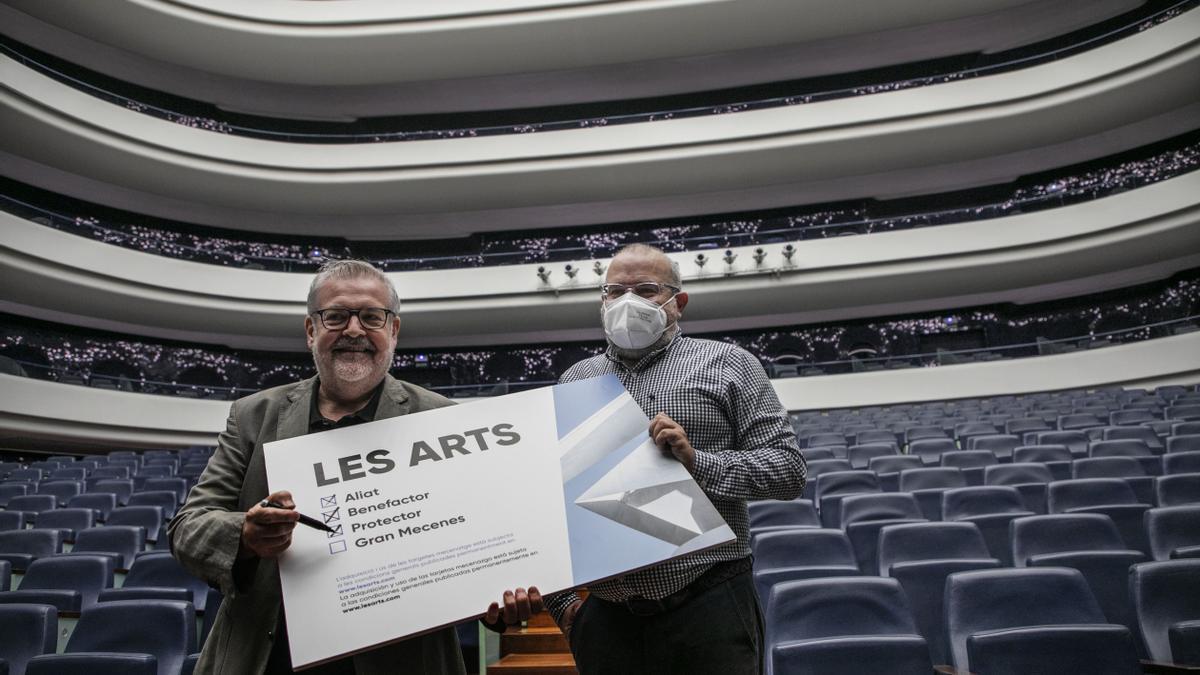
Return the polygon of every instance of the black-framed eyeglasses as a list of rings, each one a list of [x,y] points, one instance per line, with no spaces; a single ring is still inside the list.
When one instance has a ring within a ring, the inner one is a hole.
[[[360,324],[365,330],[378,330],[384,328],[390,315],[395,314],[386,308],[369,307],[359,309],[337,308],[328,308],[311,312],[318,317],[322,325],[329,330],[337,330],[344,329],[348,324],[351,316],[357,316]]]
[[[619,298],[631,291],[640,297],[647,299],[655,299],[666,289],[678,294],[682,289],[672,285],[653,282],[642,282],[634,285],[629,285],[614,283],[605,283],[600,286],[602,297],[607,300],[614,300]]]

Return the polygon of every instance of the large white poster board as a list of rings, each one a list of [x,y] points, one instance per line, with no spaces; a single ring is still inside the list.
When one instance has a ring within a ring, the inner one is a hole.
[[[299,669],[479,616],[505,589],[536,584],[544,594],[583,585],[734,540],[735,536],[685,469],[649,441],[647,417],[612,375],[268,443],[263,450],[270,490],[291,490],[298,510],[335,528],[332,534],[300,526],[279,563],[293,666]]]

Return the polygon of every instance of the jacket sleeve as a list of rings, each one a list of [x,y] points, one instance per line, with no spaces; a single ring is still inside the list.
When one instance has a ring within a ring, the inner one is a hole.
[[[246,588],[235,582],[234,569],[240,544],[244,512],[239,507],[239,499],[249,459],[254,447],[254,441],[243,437],[238,422],[241,400],[232,405],[226,429],[218,438],[218,446],[197,484],[190,492],[184,505],[168,525],[168,533],[172,553],[186,569],[219,589],[226,597],[233,597]],[[239,569],[238,579],[248,578],[253,570]]]

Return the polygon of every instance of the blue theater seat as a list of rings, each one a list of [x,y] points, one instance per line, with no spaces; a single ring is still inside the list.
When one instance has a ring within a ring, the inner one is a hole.
[[[897,444],[898,440],[896,434],[890,431],[878,429],[865,430],[855,433],[853,442],[860,445],[869,444],[884,443]]]
[[[1066,480],[1071,478],[1073,456],[1068,448],[1064,445],[1028,445],[1015,448],[1013,452],[1013,463],[1040,463],[1046,465],[1056,480]]]
[[[878,568],[877,550],[880,530],[887,525],[922,522],[926,521],[915,498],[909,493],[880,493],[847,496],[843,501],[841,519],[843,528],[851,542],[859,569],[865,574],[875,574]]]
[[[145,529],[138,526],[106,526],[81,531],[77,534],[72,553],[106,553],[114,556],[116,569],[125,570],[130,568],[137,553],[145,548]]]
[[[875,577],[817,579],[782,583],[772,588],[766,609],[766,643],[770,658],[768,671],[782,675],[796,673],[846,673],[885,672],[899,675],[931,673],[932,665],[925,642],[918,634],[901,587],[895,580]]]
[[[109,515],[105,527],[118,526],[135,526],[142,527],[146,533],[146,541],[148,546],[153,547],[157,544],[166,524],[161,507],[141,505],[143,506],[123,506],[113,510]]]
[[[795,500],[793,501],[770,501],[754,502],[748,505],[750,529],[755,530],[773,527],[820,527],[820,522],[812,502],[808,500]]]
[[[996,458],[1003,462],[1012,461],[1012,454],[1014,449],[1022,444],[1021,439],[1015,435],[1001,434],[995,434],[984,436],[976,436],[969,439],[967,448],[971,450],[985,450],[992,453]]]
[[[1082,673],[1091,661],[1091,656],[1074,649],[1047,649],[1046,645],[1072,644],[1072,629],[1081,628],[1075,632],[1081,644],[1094,644],[1094,625],[1108,626],[1111,637],[1129,632],[1126,627],[1109,624],[1079,571],[1068,568],[1024,568],[987,570],[955,573],[947,579],[945,595],[947,633],[953,665],[959,671],[991,672],[989,663],[975,663],[970,656],[972,652],[988,659],[999,657],[1000,645],[1021,652],[1027,643],[1031,654],[1040,654],[1051,660],[1024,672]],[[1127,672],[1123,664],[1137,665],[1137,657],[1131,642],[1109,639],[1113,649],[1105,652],[1117,667],[1116,672]],[[1013,632],[1012,628],[1054,627],[1054,631],[1046,633],[1036,630]],[[996,668],[997,672],[1005,672],[1006,664]],[[968,644],[975,637],[973,648]]]
[[[994,435],[998,433],[997,427],[989,422],[977,421],[961,422],[954,425],[953,431],[955,439],[959,441],[963,447],[968,447],[968,439],[972,437]]]
[[[150,655],[156,659],[157,675],[175,675],[179,673],[186,657],[196,651],[195,611],[190,603],[156,600],[97,603],[84,611],[66,646],[66,655],[50,655],[37,658],[42,673],[54,673],[60,659],[65,662],[71,655],[86,654],[95,659],[99,669],[102,661],[112,662],[123,659],[130,654]]]
[[[46,480],[51,481],[62,480],[73,481],[82,481],[86,479],[88,474],[87,468],[83,467],[66,467],[57,469],[51,472]]]
[[[1152,557],[1160,561],[1175,558],[1200,558],[1200,504],[1192,505],[1154,508],[1145,512],[1145,525]]]
[[[1073,478],[1120,478],[1126,481],[1133,489],[1138,501],[1145,504],[1154,505],[1154,478],[1148,475],[1144,467],[1137,458],[1113,456],[1081,459],[1073,462]],[[1156,458],[1150,458],[1160,463]]]
[[[1194,451],[1190,452],[1181,452],[1165,455],[1161,458],[1163,465],[1163,475],[1169,475],[1187,473],[1200,473],[1200,451]]]
[[[36,494],[51,495],[57,499],[57,506],[65,506],[69,499],[83,491],[83,487],[81,481],[71,480],[48,480],[40,483]]]
[[[29,494],[20,496],[13,496],[4,509],[11,511],[25,512],[27,520],[36,521],[37,514],[57,508],[58,504],[57,498],[52,495]]]
[[[908,469],[924,468],[924,462],[917,456],[892,454],[885,456],[872,457],[869,461],[868,469],[876,473],[881,489],[886,492],[896,492],[899,488],[899,472]]]
[[[1026,436],[1025,445],[1061,445],[1067,447],[1074,458],[1082,458],[1087,456],[1089,444],[1089,437],[1081,431],[1051,431],[1049,432],[1034,432],[1033,437]]]
[[[1174,664],[1182,666],[1200,667],[1200,619],[1190,621],[1181,621],[1171,625],[1168,630],[1169,642]]]
[[[939,425],[921,424],[904,429],[904,441],[911,449],[911,444],[919,440],[940,439],[944,439],[949,440],[944,429]],[[914,454],[910,448],[910,453]]]
[[[962,471],[968,485],[982,485],[984,481],[984,472],[986,467],[998,464],[999,460],[993,453],[987,450],[961,450],[944,453],[940,459],[940,466],[948,468],[956,468]]]
[[[26,495],[29,491],[29,487],[22,483],[0,483],[0,508],[6,508],[8,503],[13,497]]]
[[[1136,654],[1133,636],[1127,627],[1115,625],[1077,625],[1073,626],[1043,626],[1007,629],[977,633],[967,639],[968,657],[974,671],[991,675],[1032,675],[1040,673],[1103,673],[1107,675],[1141,675],[1142,669]]]
[[[58,616],[54,607],[42,604],[9,604],[0,606],[0,658],[6,660],[11,675],[20,675],[25,672],[28,661],[36,656],[44,654],[52,654],[56,649],[58,626]]]
[[[1007,434],[1019,435],[1023,440],[1025,434],[1033,432],[1046,431],[1052,431],[1050,427],[1044,420],[1039,417],[1024,417],[1007,420],[1004,424],[1004,432]]]
[[[852,494],[873,493],[881,492],[875,473],[868,471],[853,471],[847,471],[824,473],[817,478],[815,495],[822,526],[828,528],[840,528],[840,510],[842,498]]]
[[[1006,486],[980,486],[947,490],[942,495],[942,511],[944,521],[972,522],[978,526],[992,556],[1006,565],[1012,565],[1008,533],[1009,523],[1016,518],[1035,514],[1025,508],[1020,493],[1014,488]]]
[[[49,530],[33,529],[27,530],[0,532],[0,560],[6,560],[10,562],[14,571],[20,572],[25,570],[35,559],[61,552],[62,536],[57,530]]]
[[[1125,480],[1117,478],[1091,478],[1052,482],[1048,487],[1048,509],[1050,513],[1099,513],[1109,516],[1117,526],[1128,548],[1150,553],[1143,520],[1145,511],[1152,507],[1148,504],[1139,502],[1132,488]]]
[[[847,459],[850,461],[852,468],[856,470],[867,469],[872,458],[893,456],[898,454],[898,450],[894,444],[888,444],[878,443],[876,444],[863,444],[850,446],[847,451]]]
[[[1175,506],[1191,504],[1200,504],[1200,472],[1194,473],[1162,476],[1155,478],[1155,486],[1158,506]]]
[[[1168,454],[1184,452],[1200,452],[1200,433],[1197,434],[1173,435],[1167,438],[1166,450]]]
[[[850,541],[844,532],[834,529],[804,528],[771,532],[756,537],[752,543],[754,558],[754,580],[761,601],[765,604],[772,586],[783,581],[835,576],[852,576],[860,573]]]
[[[802,453],[806,461],[825,460],[829,460],[837,458],[832,450],[828,448],[807,448],[802,450]]]
[[[1103,441],[1126,440],[1138,440],[1143,442],[1156,454],[1164,453],[1164,443],[1150,426],[1132,425],[1130,426],[1112,426],[1104,428],[1102,435]]]
[[[95,526],[96,512],[90,509],[82,508],[63,508],[40,513],[36,524],[39,529],[58,529],[65,542],[73,542],[78,531]]]
[[[935,467],[900,471],[899,484],[899,491],[913,494],[926,518],[930,520],[942,520],[941,504],[942,494],[948,489],[968,486],[967,480],[961,470],[957,468]]]
[[[807,481],[802,493],[802,497],[806,499],[812,499],[815,493],[816,481],[822,474],[843,471],[851,471],[851,466],[848,460],[844,459],[834,459],[830,460],[814,460],[807,463]]]
[[[67,508],[85,508],[90,509],[96,512],[96,522],[104,522],[112,510],[116,508],[116,495],[109,493],[85,493],[71,498],[67,504]]]
[[[191,595],[186,599],[193,604],[197,612],[201,613],[205,611],[209,587],[206,582],[188,573],[170,553],[165,551],[159,552],[155,551],[137,556],[127,574],[122,588],[108,590],[102,594],[102,600],[107,601],[120,600],[127,591],[138,592],[138,589],[153,588],[186,589]]]
[[[1046,497],[1047,485],[1055,479],[1047,466],[1039,463],[1014,463],[986,467],[983,481],[987,485],[1002,485],[1016,488],[1021,495],[1025,507],[1036,514],[1043,514],[1047,512]]]
[[[56,655],[45,657],[36,657],[30,660],[26,675],[158,675],[157,659],[151,654],[85,653]]]
[[[1169,635],[1171,627],[1182,623],[1200,620],[1200,559],[1191,559],[1142,563],[1134,566],[1130,572],[1130,590],[1139,628],[1138,632],[1150,660],[1165,663],[1175,662]]]
[[[25,528],[26,518],[24,512],[16,511],[0,511],[0,531],[7,531],[22,530]]]
[[[943,437],[925,438],[910,441],[908,448],[908,454],[920,457],[927,466],[935,466],[939,464],[941,456],[946,453],[960,450],[953,440]]]
[[[78,612],[92,605],[95,601],[100,591],[113,585],[114,567],[112,559],[106,556],[74,554],[70,555],[43,557],[33,561],[26,570],[19,589],[0,594],[0,603],[8,604],[15,603],[44,604],[52,605],[60,612]]]
[[[179,506],[177,492],[170,490],[142,490],[135,492],[131,495],[127,507],[140,506],[157,506],[161,508],[164,520],[168,521],[173,517]]]

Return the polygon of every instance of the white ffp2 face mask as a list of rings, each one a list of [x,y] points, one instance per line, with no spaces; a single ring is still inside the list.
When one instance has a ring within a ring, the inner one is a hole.
[[[604,329],[608,340],[618,347],[631,350],[643,349],[651,345],[661,337],[667,327],[667,315],[661,306],[630,292],[623,295],[618,299],[602,306],[602,317]],[[673,295],[669,302],[675,300]]]

